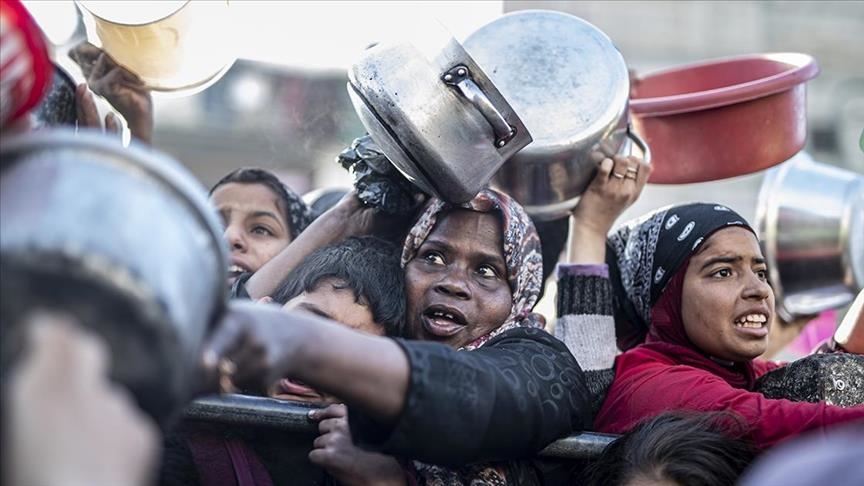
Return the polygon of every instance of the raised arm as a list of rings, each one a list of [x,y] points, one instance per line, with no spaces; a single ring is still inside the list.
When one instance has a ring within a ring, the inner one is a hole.
[[[599,152],[595,157],[600,160],[597,174],[571,215],[567,255],[567,263],[560,266],[558,272],[558,318],[555,328],[555,335],[565,343],[586,372],[611,369],[616,352],[614,322],[612,314],[612,291],[605,262],[606,238],[615,221],[640,195],[651,172],[651,166],[635,157],[604,158]]]
[[[398,241],[400,244],[412,216],[392,216],[381,213],[374,208],[363,204],[357,197],[356,192],[352,190],[348,193],[333,207],[314,220],[303,232],[283,250],[254,273],[245,283],[245,289],[251,299],[255,300],[271,295],[294,268],[315,250],[327,245],[337,243],[351,236],[374,235],[390,241]]]
[[[152,98],[150,92],[137,75],[116,63],[107,53],[86,41],[70,50],[69,55],[81,68],[90,89],[95,93],[105,98],[125,119],[133,136],[145,143],[151,144],[154,130],[154,112]],[[106,119],[106,127],[109,131],[116,130],[116,120]],[[86,93],[79,87],[78,100],[86,100]],[[100,123],[97,116],[96,123]]]

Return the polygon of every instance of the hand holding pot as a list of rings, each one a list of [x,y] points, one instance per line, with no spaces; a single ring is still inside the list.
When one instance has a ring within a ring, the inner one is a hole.
[[[344,219],[342,226],[343,230],[342,239],[354,236],[374,235],[397,243],[401,243],[410,227],[411,222],[423,205],[427,197],[420,192],[413,195],[415,201],[414,210],[405,214],[390,214],[382,211],[375,207],[363,203],[358,197],[356,191],[351,191],[340,200],[334,209],[338,208],[341,212]]]
[[[69,52],[69,56],[80,66],[90,88],[95,93],[105,98],[128,122],[131,133],[137,138],[149,144],[152,140],[154,120],[152,99],[150,91],[136,75],[114,61],[110,56],[94,45],[85,42],[76,46]]]
[[[593,152],[592,159],[599,162],[597,173],[571,213],[570,224],[570,241],[568,247],[568,261],[572,263],[602,263],[605,259],[605,245],[606,237],[616,219],[630,206],[634,203],[641,193],[652,171],[652,166],[636,156],[615,156],[611,158],[600,152]]]

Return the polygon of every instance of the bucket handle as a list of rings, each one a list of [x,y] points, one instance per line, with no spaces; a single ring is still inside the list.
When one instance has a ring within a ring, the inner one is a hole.
[[[517,131],[515,127],[507,123],[504,117],[472,79],[471,74],[467,67],[463,65],[457,65],[444,73],[441,78],[445,84],[455,87],[481,114],[491,126],[496,137],[494,144],[496,148],[502,148],[515,136]]]
[[[643,156],[642,157],[645,163],[650,164],[652,156],[650,148],[648,144],[628,125],[626,133],[627,137],[631,139],[639,148],[642,152]],[[630,154],[632,156],[632,149]]]

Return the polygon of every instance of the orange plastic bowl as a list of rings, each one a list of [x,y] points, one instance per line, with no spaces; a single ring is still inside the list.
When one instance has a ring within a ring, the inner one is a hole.
[[[787,160],[803,148],[806,138],[806,82],[819,74],[819,67],[811,56],[798,53],[777,53],[734,57],[683,66],[651,74],[634,82],[631,88],[630,110],[633,129],[646,140],[652,151],[654,169],[649,182],[668,184],[703,182],[733,177],[762,170]]]

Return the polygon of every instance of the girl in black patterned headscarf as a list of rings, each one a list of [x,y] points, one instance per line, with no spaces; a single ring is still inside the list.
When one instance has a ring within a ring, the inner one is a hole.
[[[742,216],[723,205],[708,203],[693,203],[681,205],[664,207],[623,225],[607,239],[607,262],[613,287],[616,295],[615,307],[616,334],[620,350],[626,350],[643,342],[648,331],[650,322],[650,311],[671,278],[680,266],[710,234],[724,227],[736,225],[751,229]]]
[[[623,434],[645,420],[670,410],[685,410],[699,412],[731,412],[741,417],[747,426],[747,438],[761,450],[801,433],[864,418],[864,406],[844,408],[823,402],[810,403],[768,398],[757,391],[756,380],[780,365],[757,358],[765,351],[774,309],[774,295],[769,283],[767,264],[754,231],[741,216],[722,205],[699,203],[665,208],[619,230],[609,240],[618,274],[612,278],[621,291],[619,308],[639,326],[649,323],[645,341],[615,358],[615,376],[594,422],[595,430],[606,433]]]

